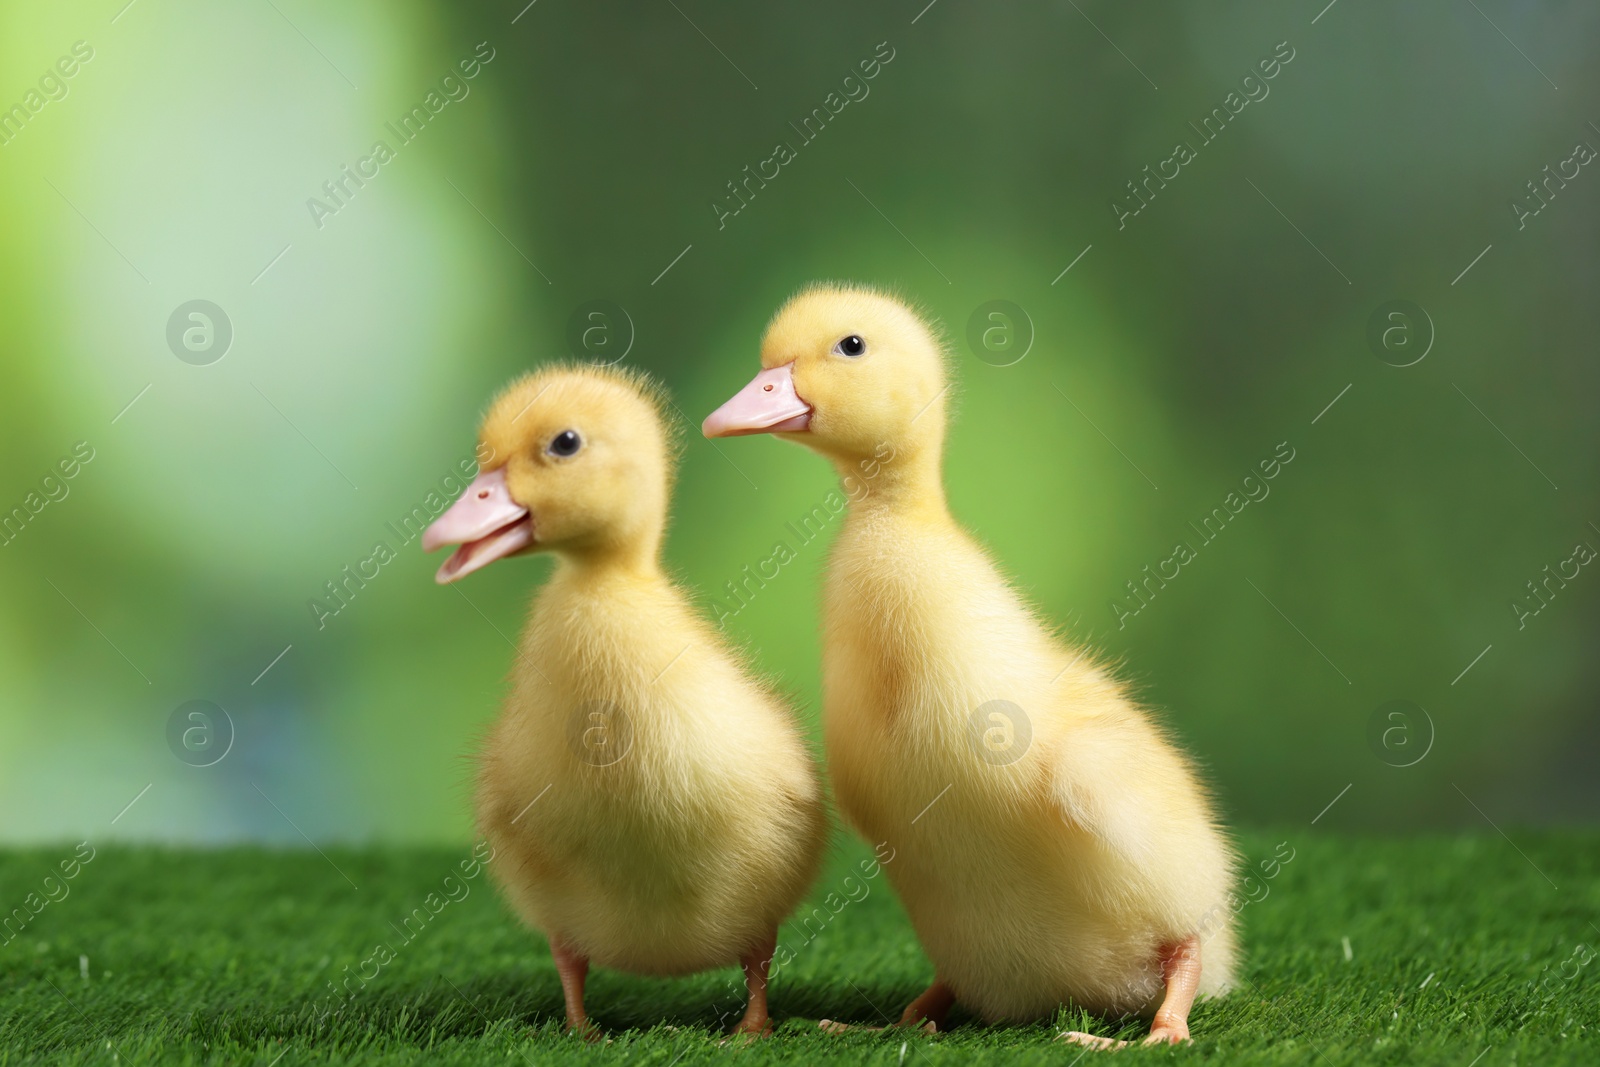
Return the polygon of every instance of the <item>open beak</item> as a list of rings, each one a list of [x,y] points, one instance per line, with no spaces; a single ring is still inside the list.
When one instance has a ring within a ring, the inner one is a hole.
[[[506,484],[504,468],[480,474],[453,504],[423,532],[422,549],[430,552],[442,546],[454,544],[459,546],[436,573],[436,583],[447,584],[477,570],[498,559],[514,554],[534,543],[533,521],[527,509],[512,501]]]
[[[775,432],[796,432],[808,429],[812,407],[798,397],[793,380],[793,363],[761,371],[748,385],[704,420],[701,431],[708,438]]]

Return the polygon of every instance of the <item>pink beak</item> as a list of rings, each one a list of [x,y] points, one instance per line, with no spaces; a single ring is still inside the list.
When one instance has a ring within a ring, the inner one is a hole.
[[[479,475],[453,504],[423,532],[422,548],[429,552],[452,543],[459,546],[436,573],[436,583],[448,584],[498,559],[514,554],[533,543],[533,522],[527,509],[519,505],[510,497],[503,468]]]
[[[762,371],[744,388],[705,419],[702,426],[704,436],[712,438],[772,432],[799,432],[808,428],[813,408],[796,395],[791,363]]]

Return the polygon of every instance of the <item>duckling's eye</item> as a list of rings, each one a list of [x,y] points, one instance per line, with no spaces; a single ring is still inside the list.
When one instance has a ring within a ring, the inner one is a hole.
[[[851,334],[838,341],[833,350],[835,353],[854,358],[863,355],[866,351],[866,342],[858,335]]]
[[[582,440],[576,431],[570,429],[562,432],[553,438],[547,448],[547,452],[553,456],[565,458],[576,454],[582,446]]]

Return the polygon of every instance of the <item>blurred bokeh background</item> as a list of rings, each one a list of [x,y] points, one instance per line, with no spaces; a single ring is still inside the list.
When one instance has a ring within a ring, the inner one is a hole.
[[[441,589],[430,558],[395,529],[470,456],[481,406],[513,374],[555,359],[617,355],[667,382],[688,420],[669,564],[711,599],[834,484],[815,457],[767,438],[708,444],[693,427],[753,373],[764,320],[802,283],[836,277],[898,288],[940,320],[950,339],[958,399],[946,462],[953,508],[1064,631],[1115,659],[1206,768],[1230,820],[1380,830],[1592,821],[1596,808],[1600,510],[1596,497],[1600,79],[1593,64],[1600,10],[1500,0],[1405,7],[1316,0],[1212,4],[721,4],[692,0],[639,3],[105,2],[0,5],[0,520],[0,839],[464,841],[471,749],[495,710],[526,602],[550,561],[524,558]],[[817,724],[817,589],[827,545],[816,541],[725,625]],[[396,553],[341,603],[327,593],[382,543]],[[1129,592],[1184,542],[1195,556],[1141,602]],[[1229,521],[1209,542],[1195,527],[1220,507]],[[1289,451],[1270,483],[1244,479]]]

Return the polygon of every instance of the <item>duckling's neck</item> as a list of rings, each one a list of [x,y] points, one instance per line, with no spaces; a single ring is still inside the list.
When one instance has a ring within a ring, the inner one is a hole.
[[[947,521],[949,516],[942,480],[940,456],[937,449],[902,450],[886,459],[835,461],[842,487],[854,507],[866,511],[888,512],[899,516],[934,521]]]
[[[646,583],[661,579],[659,538],[646,538],[614,543],[568,547],[558,552],[558,565],[556,574],[564,583],[590,588],[615,583]]]

